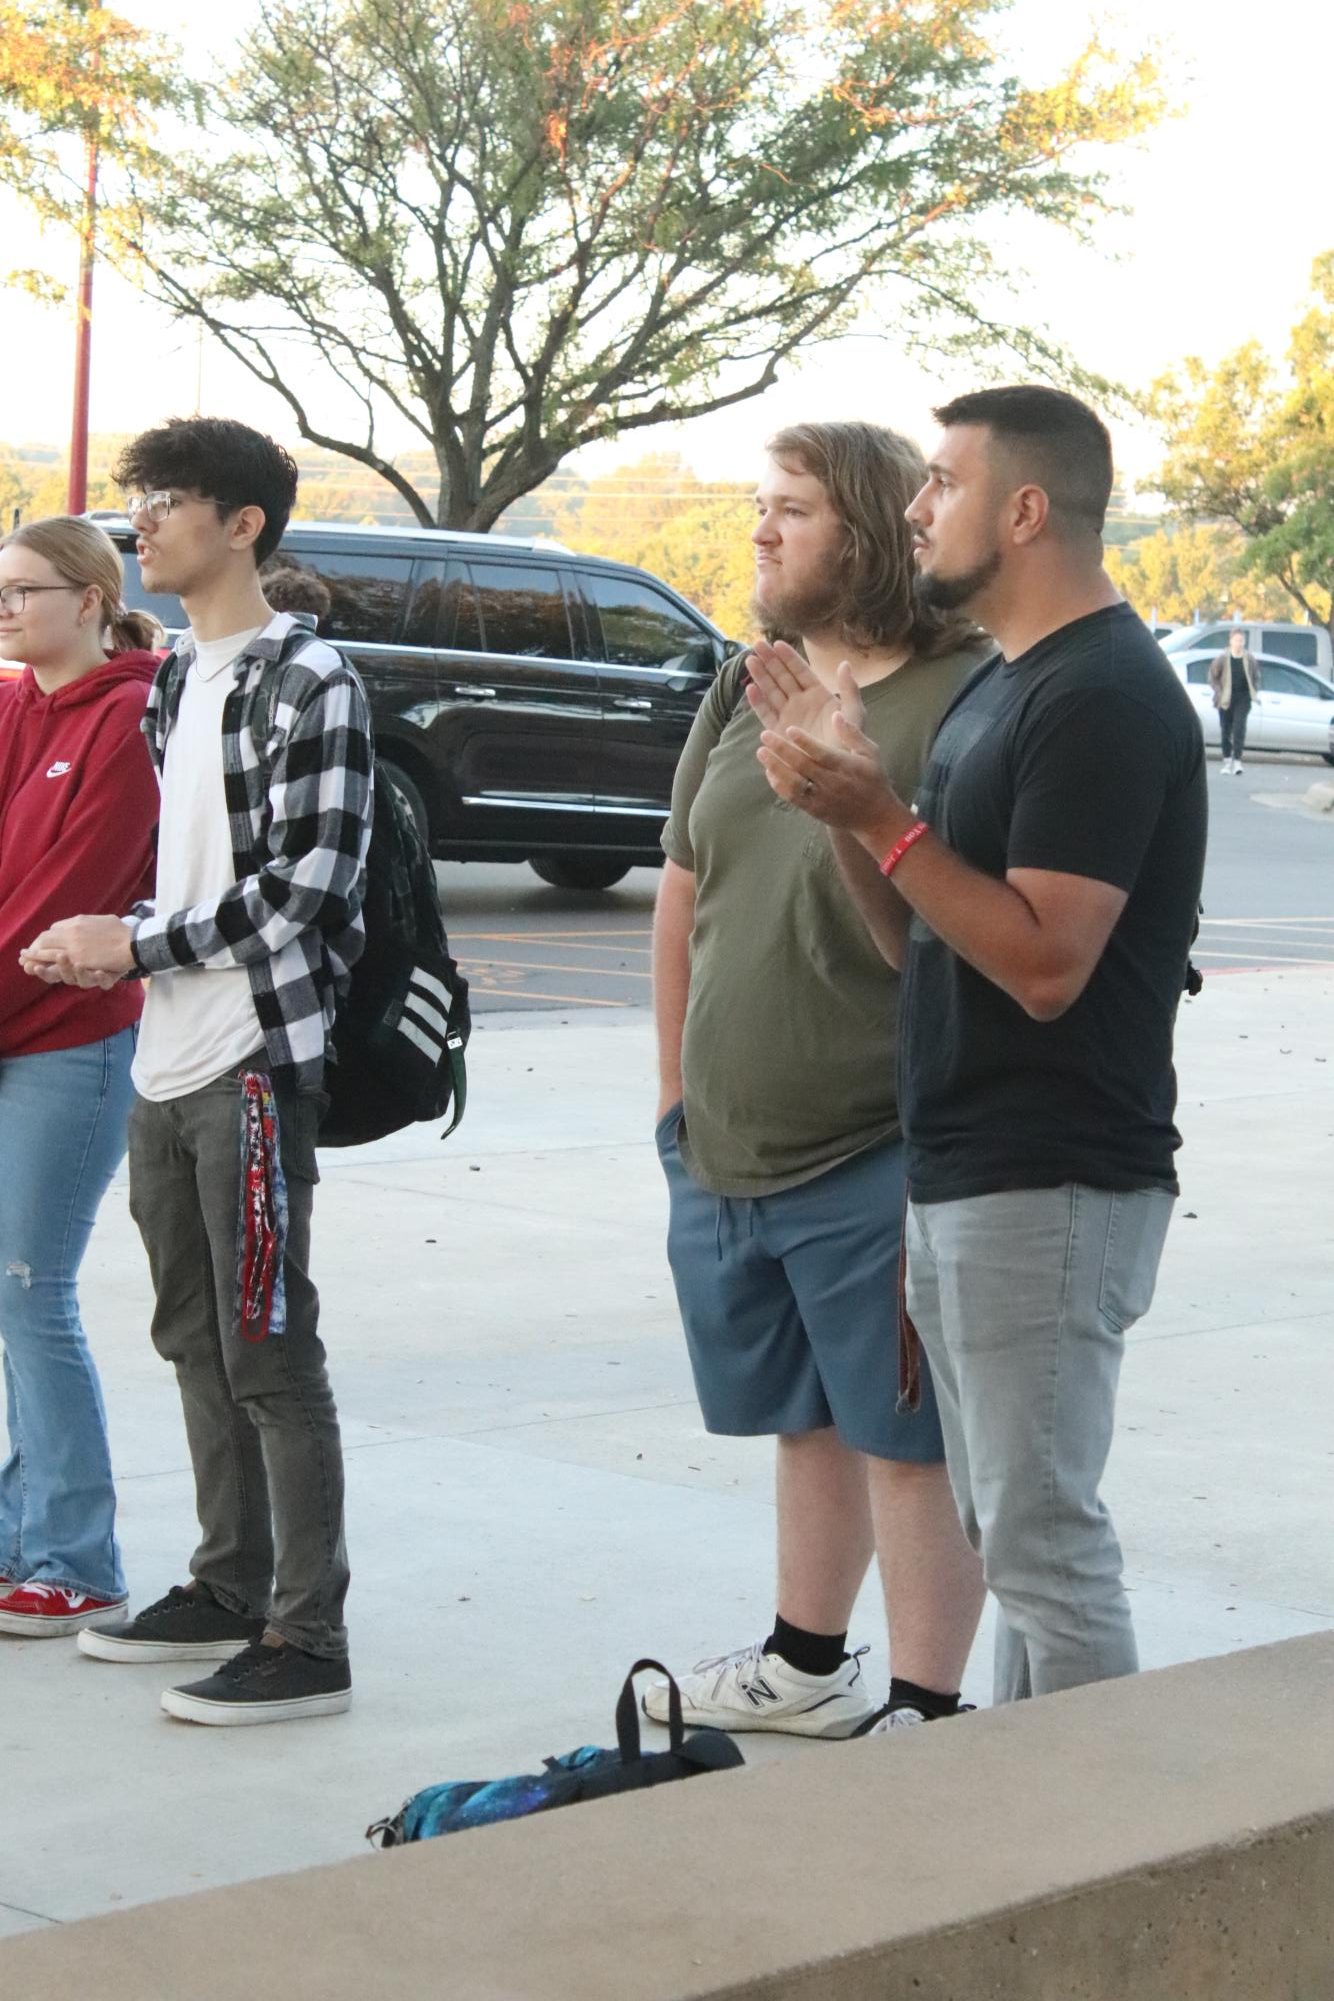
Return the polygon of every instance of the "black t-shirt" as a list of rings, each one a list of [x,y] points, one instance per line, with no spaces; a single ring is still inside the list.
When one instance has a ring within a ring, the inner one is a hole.
[[[1245,655],[1229,655],[1230,681],[1230,707],[1249,706],[1251,702],[1251,692],[1245,669]]]
[[[1041,1024],[938,939],[915,913],[911,922],[901,999],[899,1100],[914,1199],[928,1202],[1075,1182],[1113,1190],[1176,1186],[1172,1031],[1197,917],[1205,849],[1207,798],[1202,731],[1186,692],[1139,618],[1123,604],[1075,620],[1009,664],[998,654],[968,682],[942,720],[918,793],[916,811],[970,865],[1002,880],[1010,868],[1041,869],[1088,877],[1128,891],[1128,901],[1084,993],[1061,1018]]]

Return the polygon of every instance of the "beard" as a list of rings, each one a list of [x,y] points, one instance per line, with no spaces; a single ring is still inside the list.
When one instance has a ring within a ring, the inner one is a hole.
[[[982,562],[968,571],[951,576],[918,571],[914,579],[914,595],[923,606],[942,612],[950,612],[966,609],[995,577],[1002,564],[1002,552],[997,548]]]
[[[752,593],[749,608],[753,623],[771,637],[795,643],[803,637],[841,626],[842,596],[837,587],[825,583],[805,589],[771,591],[762,595],[758,584]]]

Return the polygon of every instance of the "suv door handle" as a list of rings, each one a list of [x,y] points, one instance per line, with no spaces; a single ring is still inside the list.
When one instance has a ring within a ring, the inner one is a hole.
[[[624,697],[622,698],[613,698],[612,706],[622,709],[640,711],[650,711],[653,705],[650,699],[646,698]]]
[[[497,690],[492,687],[455,683],[452,691],[457,695],[477,700],[497,700]]]

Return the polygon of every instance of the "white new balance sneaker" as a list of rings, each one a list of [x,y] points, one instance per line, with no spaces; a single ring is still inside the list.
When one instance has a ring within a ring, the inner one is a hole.
[[[843,1739],[855,1735],[875,1711],[862,1679],[860,1663],[866,1647],[847,1657],[831,1676],[814,1676],[799,1672],[777,1653],[765,1652],[763,1642],[698,1664],[694,1671],[679,1677],[685,1725],[733,1731],[768,1731],[819,1738]],[[666,1724],[669,1712],[669,1691],[666,1682],[656,1681],[645,1692],[641,1706],[651,1721]]]
[[[871,1735],[887,1734],[896,1730],[922,1725],[926,1723],[927,1719],[923,1712],[912,1706],[902,1706],[881,1716],[866,1734]]]

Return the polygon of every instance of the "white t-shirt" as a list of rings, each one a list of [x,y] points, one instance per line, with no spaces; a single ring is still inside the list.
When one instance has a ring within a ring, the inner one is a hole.
[[[219,899],[236,881],[224,786],[222,742],[222,710],[235,682],[231,667],[261,627],[213,641],[196,643],[195,657],[186,674],[176,719],[168,738],[163,774],[155,892],[155,910],[163,915]],[[132,1076],[139,1095],[157,1103],[203,1088],[263,1047],[263,1039],[245,967],[190,968],[154,975],[148,985]]]

